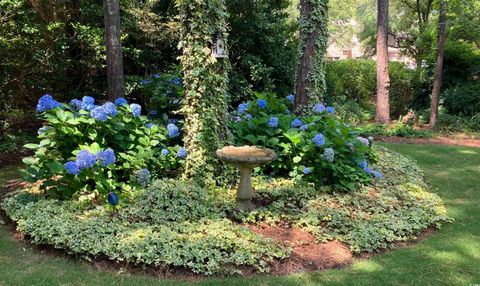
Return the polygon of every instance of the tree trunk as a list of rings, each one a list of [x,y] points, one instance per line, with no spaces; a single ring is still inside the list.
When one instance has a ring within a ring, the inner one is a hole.
[[[437,121],[438,117],[439,100],[441,89],[442,81],[443,65],[444,51],[444,47],[446,36],[446,11],[447,7],[446,1],[440,1],[439,22],[438,32],[437,49],[437,56],[435,74],[432,92],[431,108],[430,121],[430,128],[434,127]]]
[[[304,113],[307,108],[322,101],[326,92],[325,73],[325,62],[324,57],[328,42],[328,0],[300,0],[301,13],[300,18],[300,33],[299,64],[296,87],[296,94],[294,102],[294,110],[296,114]]]
[[[227,108],[226,96],[227,92],[229,62],[228,58],[215,58],[211,52],[214,36],[213,31],[223,35],[227,48],[227,29],[225,0],[178,0],[180,37],[179,46],[182,50],[180,61],[184,72],[183,82],[185,90],[185,96],[182,106],[181,113],[185,116],[184,127],[184,145],[188,153],[188,157],[184,169],[184,177],[193,179],[202,186],[225,183],[221,180],[236,178],[231,172],[231,168],[216,158],[215,154],[216,150],[231,144],[231,135],[228,129]]]
[[[123,69],[123,62],[121,45],[120,34],[120,21],[119,0],[104,0],[104,11],[105,31],[105,35],[107,58],[107,71],[108,93],[108,98],[111,100],[124,96],[125,92]]]
[[[377,84],[376,107],[376,122],[388,124],[390,122],[389,105],[389,85],[388,62],[388,48],[387,44],[388,34],[388,0],[377,0],[377,43],[376,47],[377,59],[376,71],[377,75]]]

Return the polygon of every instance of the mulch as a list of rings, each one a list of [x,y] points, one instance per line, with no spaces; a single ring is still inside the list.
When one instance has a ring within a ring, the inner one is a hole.
[[[461,135],[457,137],[442,136],[438,136],[430,138],[412,138],[393,136],[375,136],[375,139],[382,142],[396,143],[411,144],[421,144],[444,145],[457,146],[476,147],[480,147],[480,139],[469,138]]]

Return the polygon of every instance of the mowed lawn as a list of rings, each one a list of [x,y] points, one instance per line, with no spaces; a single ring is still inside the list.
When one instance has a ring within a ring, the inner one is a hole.
[[[60,256],[43,255],[38,251],[15,241],[11,234],[0,225],[0,285],[180,285],[185,284],[208,285],[463,285],[480,284],[480,148],[421,145],[406,145],[388,144],[387,146],[417,160],[425,172],[428,181],[435,187],[435,191],[443,197],[449,214],[455,221],[446,225],[440,230],[417,244],[378,255],[370,259],[355,262],[352,266],[342,269],[303,273],[280,277],[261,276],[252,278],[207,279],[181,282],[170,280],[162,280],[152,276],[130,275],[123,273],[114,273],[98,270],[86,262],[81,262]],[[12,176],[12,168],[1,168],[0,173],[0,183],[4,183],[7,176]]]

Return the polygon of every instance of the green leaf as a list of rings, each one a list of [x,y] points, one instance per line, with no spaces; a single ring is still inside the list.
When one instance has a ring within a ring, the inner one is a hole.
[[[24,148],[31,149],[36,149],[40,147],[38,144],[29,143],[31,144],[27,144],[23,146]]]
[[[51,172],[57,174],[62,173],[64,169],[64,165],[59,162],[55,161],[56,162],[46,163],[46,165]]]
[[[31,157],[27,157],[25,158],[21,161],[24,161],[22,162],[28,165],[32,165],[36,163],[38,161],[35,158]]]

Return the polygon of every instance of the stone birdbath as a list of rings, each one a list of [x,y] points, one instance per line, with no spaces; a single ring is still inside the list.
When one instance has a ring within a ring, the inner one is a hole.
[[[237,167],[240,172],[240,181],[237,192],[237,208],[240,210],[251,210],[255,208],[255,206],[251,201],[253,194],[253,190],[251,180],[251,175],[253,168],[264,165],[276,159],[276,155],[273,150],[260,148],[253,146],[243,146],[239,147],[231,146],[227,146],[216,151],[216,156],[221,160],[229,163]]]

